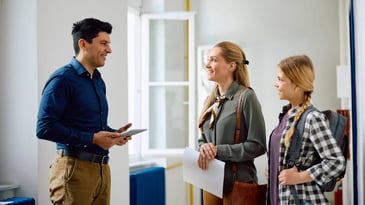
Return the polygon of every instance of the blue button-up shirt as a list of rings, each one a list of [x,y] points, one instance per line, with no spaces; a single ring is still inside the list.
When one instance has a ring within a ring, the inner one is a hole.
[[[57,143],[57,149],[72,147],[81,150],[98,154],[104,155],[108,154],[108,150],[105,150],[98,146],[92,143],[94,133],[104,130],[107,131],[116,131],[107,125],[108,107],[106,96],[106,87],[99,71],[95,70],[91,79],[88,72],[76,58],[72,58],[71,62],[55,71],[48,80],[44,88],[40,104],[36,131],[38,138],[53,141]]]

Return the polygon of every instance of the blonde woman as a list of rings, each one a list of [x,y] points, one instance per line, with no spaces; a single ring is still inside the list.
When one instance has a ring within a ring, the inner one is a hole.
[[[198,140],[200,154],[198,161],[198,166],[202,169],[209,169],[208,164],[211,159],[217,159],[226,162],[224,185],[224,197],[221,199],[206,191],[203,191],[203,197],[204,205],[231,205],[231,192],[234,179],[245,182],[257,182],[256,168],[254,164],[254,159],[266,152],[266,138],[265,125],[260,103],[252,89],[246,89],[250,86],[247,68],[248,61],[242,49],[237,45],[231,42],[221,42],[214,46],[209,53],[208,60],[206,67],[208,74],[208,80],[215,82],[214,86],[211,93],[205,101],[199,121],[199,127],[201,131],[201,136]],[[245,90],[242,98],[241,117],[241,132],[246,132],[247,138],[244,142],[241,138],[241,142],[237,144],[234,143],[236,122],[236,114],[239,95],[244,88]],[[237,166],[237,172],[234,177],[231,167],[233,161]]]
[[[280,100],[286,100],[290,103],[284,107],[282,112],[279,116],[280,122],[270,136],[268,158],[269,158],[268,173],[268,184],[269,204],[273,205],[282,204],[296,204],[293,195],[290,190],[290,186],[293,185],[298,197],[299,204],[314,204],[312,205],[330,204],[319,186],[324,184],[340,174],[345,168],[345,159],[332,134],[329,127],[329,123],[324,114],[318,111],[313,111],[308,114],[305,120],[305,128],[303,133],[299,158],[294,167],[288,169],[287,165],[289,157],[287,153],[295,127],[302,114],[311,104],[311,100],[314,89],[314,82],[315,76],[314,67],[310,58],[305,55],[299,55],[297,56],[291,56],[282,60],[278,65],[277,72],[277,80],[275,84]],[[316,164],[315,161],[321,161]]]

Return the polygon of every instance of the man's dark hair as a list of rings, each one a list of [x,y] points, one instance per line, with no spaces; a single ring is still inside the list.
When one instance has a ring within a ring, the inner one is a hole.
[[[110,23],[101,21],[97,19],[91,18],[87,18],[73,24],[72,30],[73,42],[74,50],[76,55],[78,54],[80,49],[78,45],[78,40],[82,39],[86,40],[88,43],[92,43],[92,39],[98,36],[99,32],[105,32],[109,34],[111,34],[112,30],[112,26]]]

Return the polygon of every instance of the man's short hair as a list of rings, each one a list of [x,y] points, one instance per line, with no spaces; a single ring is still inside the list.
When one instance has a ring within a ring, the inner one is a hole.
[[[78,40],[82,39],[86,40],[88,43],[92,43],[92,39],[98,36],[99,32],[105,32],[109,34],[111,34],[112,30],[112,26],[110,23],[101,21],[97,19],[93,18],[86,18],[82,20],[74,23],[72,29],[73,42],[74,50],[76,55],[79,53],[80,49],[78,45]]]

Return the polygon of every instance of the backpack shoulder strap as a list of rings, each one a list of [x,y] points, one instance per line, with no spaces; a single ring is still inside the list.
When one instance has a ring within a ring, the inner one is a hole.
[[[287,166],[290,168],[294,166],[296,161],[299,157],[299,154],[302,140],[302,136],[304,132],[305,121],[309,113],[315,110],[318,110],[312,105],[310,105],[302,114],[300,118],[295,126],[295,130],[292,137],[291,136],[290,145],[288,151],[288,153],[289,157]],[[300,204],[298,194],[294,186],[295,185],[290,185],[290,191],[294,199],[295,205],[299,205]]]
[[[310,105],[303,113],[295,126],[295,133],[294,131],[292,138],[291,136],[290,145],[288,151],[289,160],[288,161],[288,167],[292,167],[296,164],[295,163],[299,157],[299,154],[302,140],[302,136],[304,132],[305,121],[307,117],[308,114],[313,111],[318,109],[316,108],[312,105]]]

